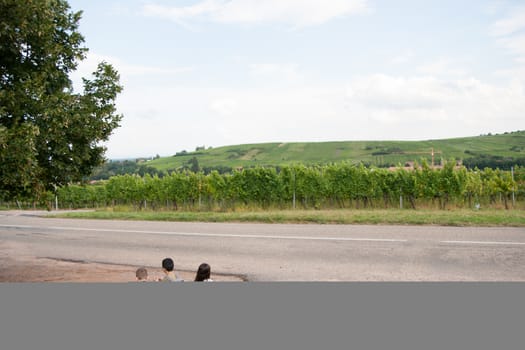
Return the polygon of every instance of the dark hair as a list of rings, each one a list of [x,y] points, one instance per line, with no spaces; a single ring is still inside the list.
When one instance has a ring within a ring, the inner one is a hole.
[[[211,272],[211,268],[209,264],[205,263],[203,263],[199,266],[195,279],[195,281],[203,281],[209,279],[210,279]]]
[[[174,267],[174,263],[172,259],[170,258],[164,258],[162,262],[162,266],[165,270],[169,271],[173,271]]]

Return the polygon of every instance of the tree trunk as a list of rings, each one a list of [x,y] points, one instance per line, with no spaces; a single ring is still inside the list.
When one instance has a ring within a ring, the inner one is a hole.
[[[413,209],[415,210],[416,208],[416,204],[414,196],[409,196],[409,200],[412,208]]]

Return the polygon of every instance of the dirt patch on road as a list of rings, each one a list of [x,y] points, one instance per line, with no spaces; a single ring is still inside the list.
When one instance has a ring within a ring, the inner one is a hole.
[[[139,266],[121,265],[109,264],[97,262],[90,262],[78,260],[63,260],[46,257],[37,257],[31,256],[23,246],[19,244],[13,245],[0,242],[0,282],[55,282],[108,283],[114,282],[119,283],[135,281],[135,272]],[[163,276],[162,268],[157,267],[146,266],[150,280],[155,281]],[[212,273],[212,278],[216,281],[243,281],[243,277],[217,274]],[[195,271],[184,271],[176,270],[178,276],[186,281],[192,281],[195,276]],[[16,259],[12,258],[16,255]]]
[[[114,282],[118,283],[135,281],[136,266],[114,265],[99,263],[56,260],[47,258],[36,258],[32,261],[25,260],[24,261],[9,259],[0,259],[0,282],[92,282],[107,283]],[[148,271],[149,279],[154,281],[163,276],[163,274],[160,268],[146,267]],[[216,281],[242,281],[240,277],[213,274],[212,278]],[[177,271],[177,275],[186,281],[192,281],[195,276],[195,272],[185,271]]]

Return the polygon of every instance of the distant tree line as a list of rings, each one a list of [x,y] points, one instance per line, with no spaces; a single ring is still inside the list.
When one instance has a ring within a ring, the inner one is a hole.
[[[205,175],[209,174],[213,171],[217,171],[221,174],[230,173],[233,171],[233,167],[223,166],[205,166],[201,167],[197,157],[191,157],[184,165],[177,169],[172,169],[165,171],[156,169],[155,167],[149,166],[143,159],[135,160],[117,160],[109,161],[98,167],[94,170],[92,175],[85,180],[92,181],[107,180],[113,176],[129,174],[143,176],[147,174],[154,176],[163,177],[172,172],[177,171],[184,171],[188,170],[196,173],[202,171]]]
[[[464,153],[474,155],[470,157],[463,160],[463,165],[470,169],[478,168],[479,169],[489,168],[494,169],[510,170],[511,168],[516,166],[525,167],[525,157],[506,157],[493,155],[481,154],[476,154],[467,150]]]
[[[135,174],[141,176],[143,176],[147,174],[152,175],[163,176],[164,172],[160,171],[155,168],[142,163],[135,160],[124,160],[120,161],[109,161],[100,166],[94,170],[92,175],[87,179],[93,181],[102,180],[106,180],[114,176],[120,175],[131,174]]]

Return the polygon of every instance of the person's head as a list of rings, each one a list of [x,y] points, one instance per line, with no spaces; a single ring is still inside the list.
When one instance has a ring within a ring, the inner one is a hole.
[[[205,263],[202,263],[198,268],[197,275],[196,273],[195,281],[204,281],[210,279],[211,272],[211,268],[209,264]]]
[[[137,280],[141,281],[146,280],[147,280],[148,276],[148,273],[146,268],[145,267],[141,267],[136,270],[136,276]]]
[[[174,267],[174,263],[172,259],[170,258],[164,258],[162,262],[162,268],[168,272],[169,272],[173,271]]]

